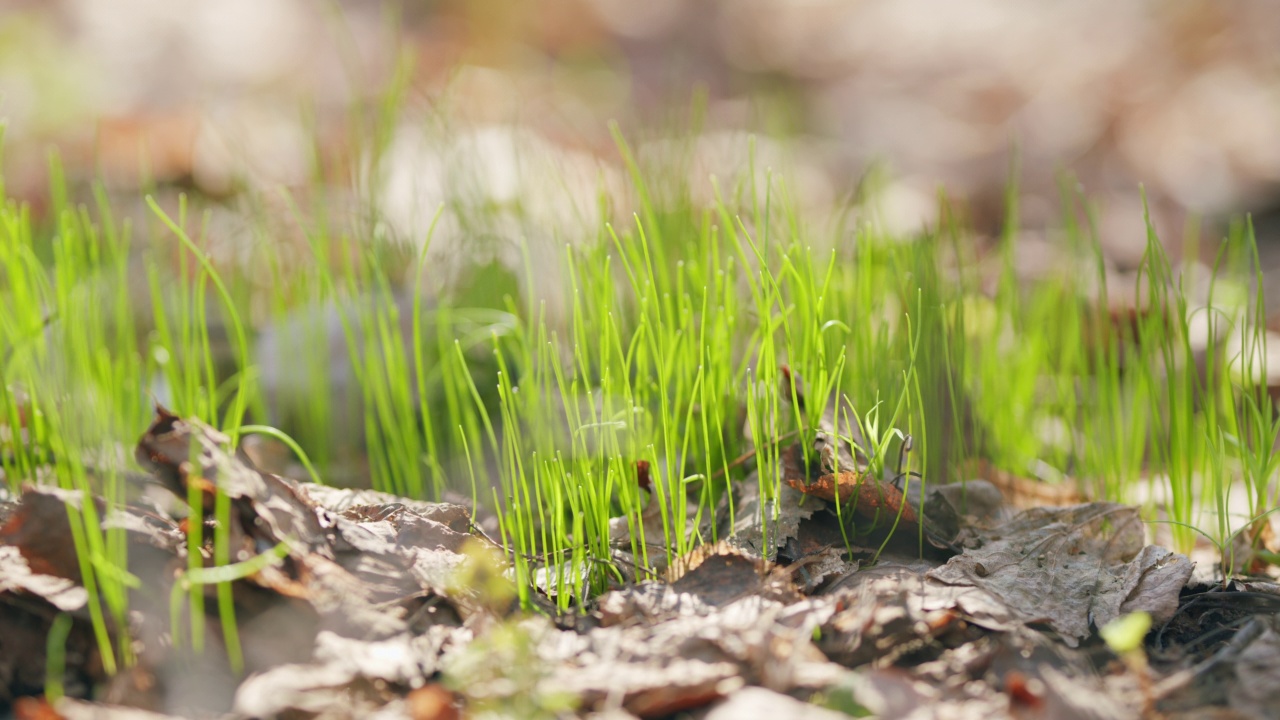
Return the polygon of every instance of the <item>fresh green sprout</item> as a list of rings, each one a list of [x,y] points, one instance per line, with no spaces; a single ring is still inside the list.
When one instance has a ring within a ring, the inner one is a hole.
[[[66,654],[66,643],[73,625],[73,619],[68,613],[59,613],[53,620],[46,642],[45,700],[49,705],[54,706],[65,696],[65,687],[64,683]]]
[[[324,484],[323,480],[312,464],[307,454],[293,438],[275,427],[250,424],[252,425],[242,425],[239,429],[239,434],[243,436],[253,434],[261,434],[272,438],[282,443],[298,457],[312,482],[318,484]]]
[[[1143,641],[1152,625],[1152,617],[1144,611],[1140,611],[1115,618],[1100,629],[1100,635],[1112,651],[1119,655],[1125,656],[1141,651]]]

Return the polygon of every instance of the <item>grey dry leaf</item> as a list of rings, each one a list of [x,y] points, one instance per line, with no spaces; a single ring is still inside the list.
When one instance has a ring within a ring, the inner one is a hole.
[[[1042,508],[1025,511],[999,527],[979,534],[985,543],[951,559],[947,564],[928,573],[930,579],[954,586],[979,588],[1004,607],[1014,621],[1048,623],[1071,647],[1092,633],[1091,625],[1098,626],[1124,612],[1147,610],[1158,622],[1170,616],[1176,607],[1178,594],[1192,571],[1189,559],[1157,549],[1144,551],[1144,526],[1136,508],[1110,503],[1093,503],[1064,508]]]
[[[1149,545],[1144,547],[1137,557],[1125,566],[1125,572],[1120,592],[1106,598],[1107,603],[1099,603],[1094,612],[1094,626],[1101,627],[1121,615],[1139,611],[1147,611],[1158,623],[1167,620],[1176,612],[1180,599],[1180,592],[1187,583],[1193,568],[1188,558],[1160,546]],[[1110,603],[1119,598],[1122,602],[1118,608],[1113,608]]]

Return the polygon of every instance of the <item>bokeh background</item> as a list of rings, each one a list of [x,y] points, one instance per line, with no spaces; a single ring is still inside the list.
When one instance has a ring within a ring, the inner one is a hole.
[[[1269,0],[1042,0],[646,0],[448,0],[391,4],[366,0],[6,0],[0,4],[0,113],[3,117],[6,190],[39,210],[48,198],[48,149],[55,146],[72,181],[102,176],[111,190],[127,194],[152,180],[224,199],[250,188],[305,187],[319,177],[339,188],[360,185],[351,147],[372,130],[389,91],[398,96],[378,210],[399,233],[412,234],[457,181],[458,166],[483,167],[477,183],[503,203],[519,199],[526,207],[567,202],[578,218],[621,168],[608,120],[633,139],[700,131],[698,172],[728,174],[746,162],[754,132],[758,162],[786,168],[801,203],[815,208],[838,202],[874,172],[882,180],[885,221],[906,231],[938,220],[940,190],[962,205],[978,234],[997,231],[1014,148],[1019,159],[1022,222],[1033,236],[1057,214],[1065,177],[1097,201],[1100,239],[1119,268],[1136,265],[1144,239],[1139,185],[1145,188],[1161,236],[1175,246],[1190,222],[1205,224],[1209,237],[1232,213],[1254,212],[1266,251],[1280,231],[1271,218],[1280,200],[1280,4]],[[446,140],[426,142],[397,133],[400,125],[450,127]],[[537,182],[539,163],[571,179],[549,188]]]

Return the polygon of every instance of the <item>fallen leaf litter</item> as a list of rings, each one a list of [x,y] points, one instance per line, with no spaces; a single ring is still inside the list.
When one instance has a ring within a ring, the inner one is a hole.
[[[166,713],[227,712],[239,717],[457,717],[462,710],[522,716],[665,717],[692,711],[708,718],[832,717],[857,709],[889,717],[1130,717],[1148,707],[1182,708],[1216,682],[1217,703],[1263,718],[1277,706],[1276,620],[1280,599],[1275,585],[1232,586],[1210,598],[1192,594],[1190,560],[1145,542],[1136,509],[1104,502],[1008,513],[987,501],[960,507],[954,487],[930,488],[919,515],[920,496],[853,470],[810,479],[797,470],[798,445],[784,451],[784,479],[776,497],[761,499],[757,482],[739,483],[735,517],[723,519],[722,541],[676,559],[661,578],[629,583],[603,594],[577,618],[517,611],[513,593],[495,591],[505,580],[501,550],[474,527],[466,507],[300,483],[258,471],[229,451],[225,435],[162,410],[138,446],[138,460],[176,498],[202,497],[212,538],[213,488],[221,488],[232,502],[228,535],[235,562],[284,546],[281,560],[232,583],[247,677],[210,670],[193,683],[192,673],[226,663],[212,587],[207,591],[205,648],[201,655],[172,642],[170,627],[189,627],[190,618],[170,618],[165,600],[188,561],[180,521],[132,504],[102,520],[127,532],[131,573],[140,580],[127,633],[139,651],[135,669],[107,678],[96,656],[80,565],[68,545],[65,504],[84,501],[61,490],[32,486],[0,511],[0,670],[8,708],[44,682],[44,638],[58,612],[73,618],[67,643],[68,695],[85,697],[99,684],[94,706],[67,699],[54,712],[78,718],[90,707],[131,718],[138,708]],[[1151,655],[1155,684],[1120,669],[1096,638],[1097,628],[1124,613],[1147,611],[1156,621]],[[835,501],[855,498],[857,518],[892,523],[916,541],[928,534],[924,555],[882,550],[876,531],[841,544]],[[1217,623],[1210,610],[1235,613],[1230,624]]]

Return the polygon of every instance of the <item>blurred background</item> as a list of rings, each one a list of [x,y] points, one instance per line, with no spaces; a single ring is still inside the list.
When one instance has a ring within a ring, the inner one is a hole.
[[[1214,225],[1236,212],[1255,212],[1263,242],[1280,235],[1270,218],[1280,203],[1280,4],[1269,0],[1049,0],[1031,3],[1008,0],[585,0],[408,2],[272,0],[4,0],[0,5],[0,113],[3,117],[6,191],[40,209],[48,201],[48,149],[56,147],[72,182],[101,176],[114,193],[170,185],[225,200],[247,189],[314,186],[316,180],[354,191],[369,177],[354,148],[378,133],[388,156],[379,173],[376,209],[392,231],[416,236],[466,164],[492,201],[542,204],[551,193],[581,221],[622,168],[608,120],[633,140],[697,131],[697,172],[724,176],[752,161],[786,168],[800,204],[818,209],[845,198],[873,173],[881,179],[885,222],[906,232],[938,220],[940,191],[963,208],[978,234],[997,231],[1016,147],[1023,227],[1044,228],[1058,212],[1066,176],[1098,203],[1098,232],[1111,260],[1121,269],[1137,265],[1144,239],[1139,185],[1145,188],[1161,236],[1173,245],[1191,223]],[[398,131],[405,126],[450,128],[448,141],[430,142]],[[557,169],[562,186],[538,188],[538,164]],[[786,144],[750,144],[747,132]]]

